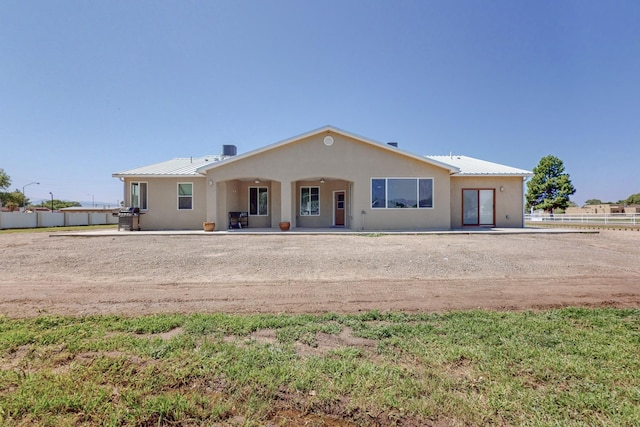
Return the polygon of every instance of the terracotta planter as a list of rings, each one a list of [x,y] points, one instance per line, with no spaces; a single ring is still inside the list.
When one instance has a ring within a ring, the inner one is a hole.
[[[203,222],[203,228],[205,232],[210,232],[214,231],[215,227],[215,223],[213,222]]]
[[[290,228],[290,222],[280,222],[279,225],[281,231],[288,231]]]

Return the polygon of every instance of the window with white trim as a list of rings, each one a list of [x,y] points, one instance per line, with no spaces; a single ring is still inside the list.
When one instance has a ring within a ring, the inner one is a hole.
[[[249,212],[248,212],[250,216],[268,216],[268,187],[249,187]]]
[[[193,183],[177,183],[178,210],[193,210]]]
[[[131,182],[130,189],[130,207],[136,207],[142,210],[147,210],[147,182]]]
[[[320,216],[320,203],[319,198],[320,194],[320,187],[302,186],[304,187],[300,187],[300,216]]]
[[[372,178],[371,183],[371,207],[376,209],[397,208],[433,208],[433,178]]]

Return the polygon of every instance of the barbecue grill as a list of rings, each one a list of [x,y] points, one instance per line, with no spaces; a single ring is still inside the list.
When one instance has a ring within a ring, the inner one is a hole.
[[[118,224],[118,232],[123,227],[131,231],[135,230],[139,231],[141,230],[140,225],[140,209],[137,207],[126,207],[119,209],[117,213],[113,215],[117,215],[119,219]]]

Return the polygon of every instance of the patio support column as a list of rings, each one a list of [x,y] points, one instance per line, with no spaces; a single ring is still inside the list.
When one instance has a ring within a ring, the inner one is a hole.
[[[281,206],[281,221],[286,221],[290,222],[292,226],[294,225],[292,219],[293,218],[292,211],[292,183],[289,181],[281,181],[281,201],[280,199]]]
[[[217,187],[218,183],[214,181],[211,177],[207,177],[206,190],[206,221],[211,222],[215,222],[217,218],[216,217],[216,209]]]

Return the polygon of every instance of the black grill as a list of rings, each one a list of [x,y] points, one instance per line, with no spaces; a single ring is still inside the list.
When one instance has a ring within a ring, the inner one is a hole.
[[[128,229],[130,231],[135,231],[133,230],[141,231],[140,224],[140,209],[137,207],[125,207],[118,210],[118,212],[113,214],[119,216],[118,228],[118,232],[122,228]]]

